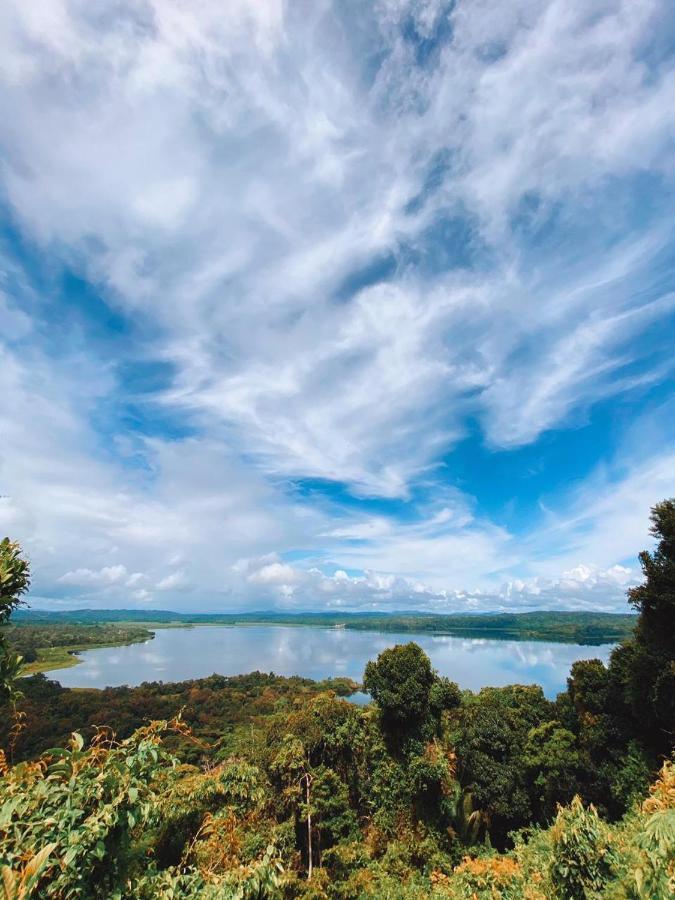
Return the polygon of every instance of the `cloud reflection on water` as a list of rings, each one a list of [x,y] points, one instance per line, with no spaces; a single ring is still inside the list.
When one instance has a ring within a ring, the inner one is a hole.
[[[385,633],[283,626],[253,626],[234,628],[204,626],[196,628],[157,629],[153,642],[116,648],[85,651],[80,654],[81,665],[55,672],[53,677],[67,687],[100,687],[124,684],[133,685],[152,680],[175,681],[204,677],[212,674],[235,675],[257,670],[319,679],[342,674],[360,681],[367,661],[389,646],[414,640],[427,652],[439,673],[457,681],[461,687],[477,690],[485,686],[498,686],[514,683],[539,683],[550,698],[563,689],[572,663],[579,659],[599,658],[606,662],[612,645],[586,646],[546,642],[475,639],[434,635]]]

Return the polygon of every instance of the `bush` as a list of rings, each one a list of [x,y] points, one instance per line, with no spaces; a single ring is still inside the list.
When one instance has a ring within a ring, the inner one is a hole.
[[[585,808],[577,795],[568,808],[561,808],[551,829],[552,845],[552,858],[549,870],[551,882],[561,900],[585,900],[600,893],[612,877],[615,854],[611,845],[610,833],[606,824],[602,822],[593,806]]]
[[[133,866],[132,839],[157,821],[159,814],[156,786],[158,779],[172,771],[175,761],[161,749],[159,737],[168,727],[166,722],[156,722],[117,745],[103,731],[90,748],[85,750],[80,734],[73,734],[69,748],[52,751],[36,763],[25,763],[8,770],[0,782],[0,863],[5,881],[18,884],[25,878],[28,868],[32,868],[33,888],[42,897],[68,898],[73,897],[112,896]]]

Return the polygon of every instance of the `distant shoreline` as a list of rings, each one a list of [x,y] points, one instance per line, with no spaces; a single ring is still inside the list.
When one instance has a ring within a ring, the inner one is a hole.
[[[59,625],[84,626],[98,624],[141,625],[147,628],[190,627],[203,625],[240,626],[275,626],[315,627],[390,633],[421,634],[488,639],[569,643],[591,646],[619,642],[631,636],[637,618],[632,614],[576,612],[540,612],[481,614],[368,613],[292,613],[258,612],[234,614],[194,614],[157,610],[95,610],[89,609],[58,612],[28,609],[16,611],[12,622],[17,626],[55,626]],[[72,653],[88,648],[72,645],[67,648],[54,648]],[[62,665],[76,665],[76,657],[73,662],[62,661]],[[117,642],[99,646],[115,646]]]

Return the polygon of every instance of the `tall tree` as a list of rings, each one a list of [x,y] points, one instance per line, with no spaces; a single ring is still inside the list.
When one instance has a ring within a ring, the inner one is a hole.
[[[403,645],[397,645],[382,652],[375,661],[367,662],[364,675],[364,686],[376,702],[381,712],[386,730],[391,733],[416,731],[428,722],[431,703],[431,690],[436,678],[429,659],[422,649],[414,641]]]
[[[639,739],[658,754],[670,754],[675,736],[675,499],[671,498],[655,505],[651,512],[651,532],[658,540],[655,550],[641,552],[640,561],[645,581],[628,592],[629,601],[639,612],[634,640],[617,648],[613,653],[610,665],[610,676],[613,682],[622,684],[624,697],[632,714]]]
[[[659,540],[654,552],[644,551],[639,556],[645,582],[628,591],[629,601],[640,613],[636,634],[638,641],[675,656],[675,497],[654,505],[651,514],[651,534]]]

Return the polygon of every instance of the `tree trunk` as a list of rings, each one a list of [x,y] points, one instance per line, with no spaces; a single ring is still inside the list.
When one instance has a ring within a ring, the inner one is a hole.
[[[307,773],[302,777],[305,782],[306,790],[307,816],[307,828],[308,850],[308,880],[312,879],[313,865],[312,838],[311,810],[310,807],[310,791],[311,777],[309,773]]]

